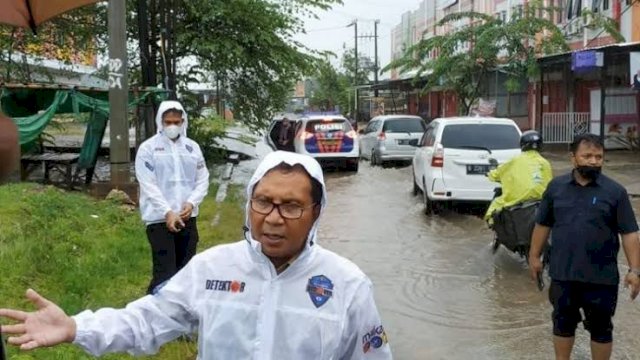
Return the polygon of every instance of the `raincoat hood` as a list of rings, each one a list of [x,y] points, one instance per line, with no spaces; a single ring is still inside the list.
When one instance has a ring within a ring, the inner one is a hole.
[[[162,116],[166,111],[174,109],[182,111],[182,115],[183,123],[181,127],[181,135],[186,138],[187,134],[188,121],[187,114],[184,108],[180,102],[176,101],[163,101],[159,106],[156,116],[157,133],[161,133],[164,127],[162,121]]]
[[[251,178],[247,187],[247,201],[245,209],[245,224],[246,238],[251,244],[254,249],[261,251],[261,244],[251,236],[251,227],[249,218],[250,208],[250,201],[255,187],[260,180],[272,169],[283,163],[291,165],[301,165],[309,175],[318,181],[322,186],[322,195],[320,215],[313,225],[308,235],[305,249],[311,247],[316,242],[318,225],[327,203],[327,194],[321,166],[315,159],[309,156],[285,151],[275,151],[267,155],[261,162]]]

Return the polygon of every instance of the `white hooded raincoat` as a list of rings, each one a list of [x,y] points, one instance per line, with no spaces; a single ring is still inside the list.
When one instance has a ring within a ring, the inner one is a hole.
[[[306,247],[300,255],[286,270],[278,274],[269,259],[262,253],[260,243],[252,238],[250,230],[246,231],[247,240],[215,247],[198,254],[155,295],[150,295],[131,303],[124,310],[102,309],[96,312],[86,311],[74,317],[77,323],[77,334],[74,343],[95,355],[117,351],[127,351],[132,354],[153,353],[163,344],[185,333],[198,332],[198,359],[298,359],[302,360],[343,359],[391,359],[390,347],[375,304],[371,282],[359,268],[348,260],[320,247],[317,243],[317,220],[309,234]],[[260,165],[251,179],[247,189],[249,199],[256,184],[268,171],[283,162],[293,165],[300,164],[323,185],[322,210],[327,202],[322,172],[318,163],[312,157],[281,151],[269,154]],[[247,228],[249,206],[247,201]]]
[[[186,137],[186,131],[188,124],[187,114],[181,104],[176,101],[165,101],[160,104],[156,118],[158,133],[141,144],[135,159],[135,173],[140,186],[140,208],[142,219],[147,225],[164,222],[166,213],[173,210],[178,215],[186,201],[193,205],[192,217],[198,217],[198,207],[207,194],[209,185],[209,173],[201,150],[197,143]],[[171,109],[181,110],[183,114],[183,122],[180,135],[176,141],[172,141],[163,133],[162,114]]]

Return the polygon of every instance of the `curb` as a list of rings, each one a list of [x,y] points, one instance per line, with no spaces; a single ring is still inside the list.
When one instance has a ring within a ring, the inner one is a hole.
[[[233,172],[235,165],[238,163],[233,161],[237,159],[229,159],[232,161],[226,163],[225,169],[222,176],[222,181],[217,191],[215,200],[218,204],[223,202],[226,197],[229,183],[232,177]],[[218,212],[215,216],[211,223],[213,227],[214,226],[218,225],[220,221],[220,215]]]

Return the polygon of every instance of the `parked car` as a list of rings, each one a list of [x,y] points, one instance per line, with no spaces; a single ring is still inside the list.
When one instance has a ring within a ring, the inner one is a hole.
[[[346,118],[340,115],[308,115],[297,119],[294,124],[295,130],[294,146],[295,152],[312,156],[323,165],[330,164],[345,168],[349,171],[358,171],[359,157],[359,146],[356,132]],[[273,149],[277,149],[277,139],[282,119],[274,119],[268,130],[266,138],[267,142]]]
[[[385,115],[372,118],[367,127],[361,131],[360,142],[361,156],[370,160],[371,165],[383,165],[387,162],[392,161],[411,161],[415,152],[415,147],[410,145],[412,140],[418,141],[425,131],[427,126],[423,119],[417,116],[409,115]]]
[[[491,202],[496,184],[488,180],[486,174],[493,168],[521,153],[519,143],[521,132],[515,122],[509,119],[482,117],[457,117],[455,118],[439,118],[431,122],[419,142],[413,143],[416,147],[412,163],[413,187],[414,196],[422,192],[426,213],[430,214],[437,210],[442,202],[448,201],[473,202]]]

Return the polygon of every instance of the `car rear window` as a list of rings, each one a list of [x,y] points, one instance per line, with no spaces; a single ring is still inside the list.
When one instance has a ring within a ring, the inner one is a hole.
[[[384,122],[383,132],[396,133],[400,132],[407,133],[407,132],[414,133],[423,133],[426,129],[426,125],[421,119],[407,118],[405,119],[398,119],[388,120]]]
[[[333,132],[340,131],[347,132],[352,130],[351,126],[347,120],[341,119],[336,119],[334,120],[311,120],[307,122],[305,130],[310,133],[318,133]]]
[[[487,148],[491,150],[500,150],[520,148],[519,143],[520,135],[516,127],[511,125],[491,124],[467,124],[451,125],[451,124],[444,127],[441,144],[446,148],[457,148],[474,147]]]

